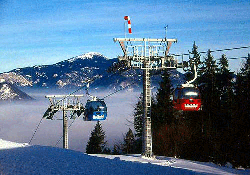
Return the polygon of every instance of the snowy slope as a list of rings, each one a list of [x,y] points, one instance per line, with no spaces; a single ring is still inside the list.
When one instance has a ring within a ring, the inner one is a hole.
[[[206,163],[195,162],[173,158],[159,157],[155,159],[146,159],[138,155],[125,156],[123,155],[88,155],[80,152],[53,147],[39,146],[29,146],[26,144],[22,144],[6,141],[0,139],[0,174],[23,174],[27,175],[32,174],[42,174],[40,175],[59,174],[71,175],[84,174],[92,175],[105,174],[109,175],[116,174],[122,175],[145,174],[154,174],[158,175],[167,174],[249,174],[250,171],[246,170],[235,170],[230,168],[220,167],[212,164]]]
[[[230,168],[224,167],[219,166],[212,163],[206,163],[202,162],[192,161],[181,159],[170,157],[157,156],[154,158],[147,158],[143,157],[140,155],[126,155],[128,156],[120,155],[101,155],[96,154],[91,156],[103,157],[111,159],[116,159],[124,161],[140,162],[143,163],[157,165],[161,166],[174,168],[182,170],[183,174],[189,174],[190,172],[185,170],[190,170],[191,172],[195,172],[195,174],[228,174],[226,175],[233,174],[249,174],[250,172],[250,171],[244,170],[238,170]]]
[[[28,145],[27,143],[18,143],[4,140],[0,139],[0,150],[7,149],[16,148],[29,146]]]

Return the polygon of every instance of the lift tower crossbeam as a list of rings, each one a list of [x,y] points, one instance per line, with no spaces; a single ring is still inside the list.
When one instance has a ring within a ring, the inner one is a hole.
[[[174,57],[168,55],[170,47],[173,42],[177,42],[177,39],[169,39],[165,38],[161,39],[141,38],[114,38],[114,42],[119,42],[122,49],[124,55],[118,57],[119,61],[122,62],[128,67],[134,68],[138,68],[143,70],[143,144],[143,148],[142,155],[148,157],[152,157],[153,153],[152,148],[152,142],[151,119],[151,97],[150,74],[150,70],[155,69],[176,69],[178,65]]]

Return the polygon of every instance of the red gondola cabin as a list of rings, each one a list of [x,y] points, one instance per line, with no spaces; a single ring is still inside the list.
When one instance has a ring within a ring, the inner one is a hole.
[[[186,84],[176,88],[173,95],[173,104],[175,109],[185,111],[196,111],[201,110],[201,98],[200,93],[198,88],[191,84]]]

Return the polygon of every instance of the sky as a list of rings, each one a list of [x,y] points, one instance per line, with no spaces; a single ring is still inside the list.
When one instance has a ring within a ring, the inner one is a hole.
[[[174,38],[179,41],[173,44],[170,50],[170,54],[178,54],[187,53],[192,50],[194,40],[198,46],[198,51],[203,51],[239,47],[246,46],[250,46],[250,4],[249,0],[177,0],[173,1],[165,0],[130,0],[126,1],[110,0],[20,0],[0,0],[0,72],[5,72],[17,68],[38,65],[52,64],[89,52],[98,52],[109,58],[114,58],[123,53],[118,43],[114,43],[113,38],[119,38],[124,37],[124,16],[130,16],[132,27],[132,34],[126,36],[133,38],[165,38],[165,26],[168,26],[167,34],[167,38]],[[215,59],[219,59],[222,54],[226,54],[228,58],[235,57],[246,57],[250,49],[243,49],[236,51],[229,51],[222,53],[214,53]],[[239,70],[241,64],[244,59],[230,60],[230,68],[235,71]]]

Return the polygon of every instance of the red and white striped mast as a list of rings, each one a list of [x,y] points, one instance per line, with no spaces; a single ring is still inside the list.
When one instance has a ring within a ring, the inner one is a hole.
[[[125,39],[126,37],[126,22],[127,20],[128,32],[130,34],[132,34],[131,23],[130,17],[128,16],[124,16],[124,21],[125,19],[124,25]]]

